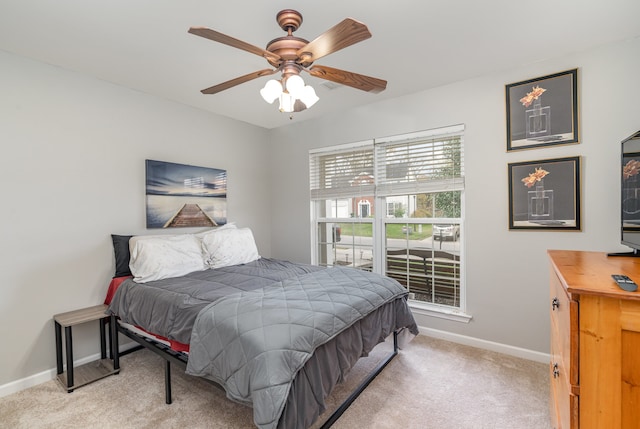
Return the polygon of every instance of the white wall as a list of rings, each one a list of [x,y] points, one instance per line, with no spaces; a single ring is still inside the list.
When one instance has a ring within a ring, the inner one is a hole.
[[[252,228],[261,253],[267,257],[270,251],[269,184],[265,178],[269,176],[267,135],[265,130],[13,55],[0,51],[0,120],[2,204],[0,211],[0,336],[3,352],[0,361],[0,386],[55,367],[53,314],[102,303],[114,268],[110,234],[132,234],[157,233],[145,229],[145,158],[226,169],[228,173],[228,220]],[[74,328],[75,357],[79,358],[96,353],[98,349],[97,324]]]
[[[467,310],[474,318],[467,324],[424,316],[417,317],[422,326],[545,353],[549,351],[549,305],[547,248],[607,251],[625,250],[619,243],[619,171],[620,141],[640,129],[639,101],[640,97],[640,38],[563,58],[551,60],[430,90],[405,97],[386,101],[270,131],[272,178],[272,251],[274,256],[299,261],[310,261],[309,198],[307,171],[309,149],[462,123],[466,125],[465,140],[466,200],[465,233]],[[582,157],[582,232],[536,231],[508,231],[507,163],[577,155]],[[505,85],[566,70],[579,67],[580,144],[506,153]],[[326,96],[338,97],[342,88]]]
[[[474,319],[468,324],[418,316],[421,326],[548,353],[549,309],[547,248],[622,251],[618,237],[619,141],[640,129],[637,102],[640,97],[640,38],[569,57],[547,61],[328,116],[267,131],[0,51],[0,140],[2,147],[0,162],[3,202],[0,212],[0,274],[0,337],[5,351],[0,361],[0,386],[55,367],[52,314],[101,303],[114,268],[109,234],[146,233],[144,215],[144,159],[154,159],[227,169],[229,178],[229,220],[252,228],[262,255],[309,262],[308,149],[460,123],[466,124],[465,140],[467,193],[466,215],[467,309]],[[581,144],[506,153],[504,84],[574,68],[579,67]],[[507,231],[507,163],[575,155],[582,155],[582,232],[549,232]],[[97,326],[74,328],[77,358],[97,353]],[[332,98],[352,89],[344,88],[331,93]]]

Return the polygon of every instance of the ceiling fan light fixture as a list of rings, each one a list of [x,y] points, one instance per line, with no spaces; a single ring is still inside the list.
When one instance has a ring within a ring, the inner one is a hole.
[[[305,86],[304,80],[298,75],[292,75],[287,78],[285,82],[286,90],[291,96],[295,98],[300,99],[303,93]]]
[[[260,93],[263,98],[267,103],[272,104],[275,100],[279,98],[283,92],[282,85],[280,81],[274,79],[270,79],[260,91]]]
[[[310,85],[306,85],[303,89],[300,97],[299,98],[305,105],[308,109],[309,108],[315,104],[319,99],[319,98],[316,94],[314,89]]]
[[[289,113],[296,111],[296,101],[298,100],[304,104],[304,108],[309,108],[315,104],[319,99],[312,86],[306,85],[301,77],[297,75],[293,75],[286,78],[281,81],[273,79],[269,80],[260,91],[261,96],[267,103],[271,104],[277,99],[279,99],[279,111]]]
[[[280,96],[280,104],[279,108],[280,112],[286,113],[290,113],[294,112],[294,108],[296,99],[290,94],[286,92],[282,92]]]

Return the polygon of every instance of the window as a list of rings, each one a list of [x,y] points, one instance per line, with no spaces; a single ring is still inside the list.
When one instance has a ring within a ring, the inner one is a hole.
[[[312,223],[314,242],[313,263],[327,265],[345,265],[386,274],[408,287],[413,305],[445,309],[464,310],[463,265],[461,246],[463,239],[464,172],[463,153],[463,125],[379,139],[373,141],[310,151]]]
[[[396,217],[400,218],[404,217],[405,211],[405,209],[403,203],[398,201],[393,201],[389,198],[387,201],[387,217]]]
[[[324,149],[310,154],[310,174],[313,228],[313,240],[312,259],[314,263],[321,265],[347,265],[371,271],[373,267],[373,240],[374,193],[373,162],[374,154],[372,141]]]

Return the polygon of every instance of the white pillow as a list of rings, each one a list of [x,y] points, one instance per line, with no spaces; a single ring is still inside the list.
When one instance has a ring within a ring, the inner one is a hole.
[[[131,257],[129,266],[134,277],[134,281],[140,283],[167,278],[180,276],[197,271],[202,271],[206,269],[203,258],[201,242],[194,234],[181,234],[179,235],[153,236],[141,236],[133,237],[130,241],[130,251]]]
[[[218,268],[251,262],[260,258],[251,229],[247,228],[231,228],[227,229],[219,230],[214,233],[205,235],[202,240],[203,248],[205,251],[205,263],[210,268]]]
[[[195,234],[195,236],[201,240],[202,240],[207,236],[211,234],[214,234],[227,229],[237,229],[236,225],[232,222],[233,223],[227,223],[221,226],[217,227]]]

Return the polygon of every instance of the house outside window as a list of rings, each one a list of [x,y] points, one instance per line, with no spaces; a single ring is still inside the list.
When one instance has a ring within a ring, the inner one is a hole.
[[[380,273],[396,279],[409,289],[411,306],[438,311],[465,311],[463,242],[464,238],[463,215],[464,210],[463,125],[455,126],[310,151],[311,210],[312,218],[312,262],[321,265],[344,265]],[[338,242],[335,230],[340,232]]]

